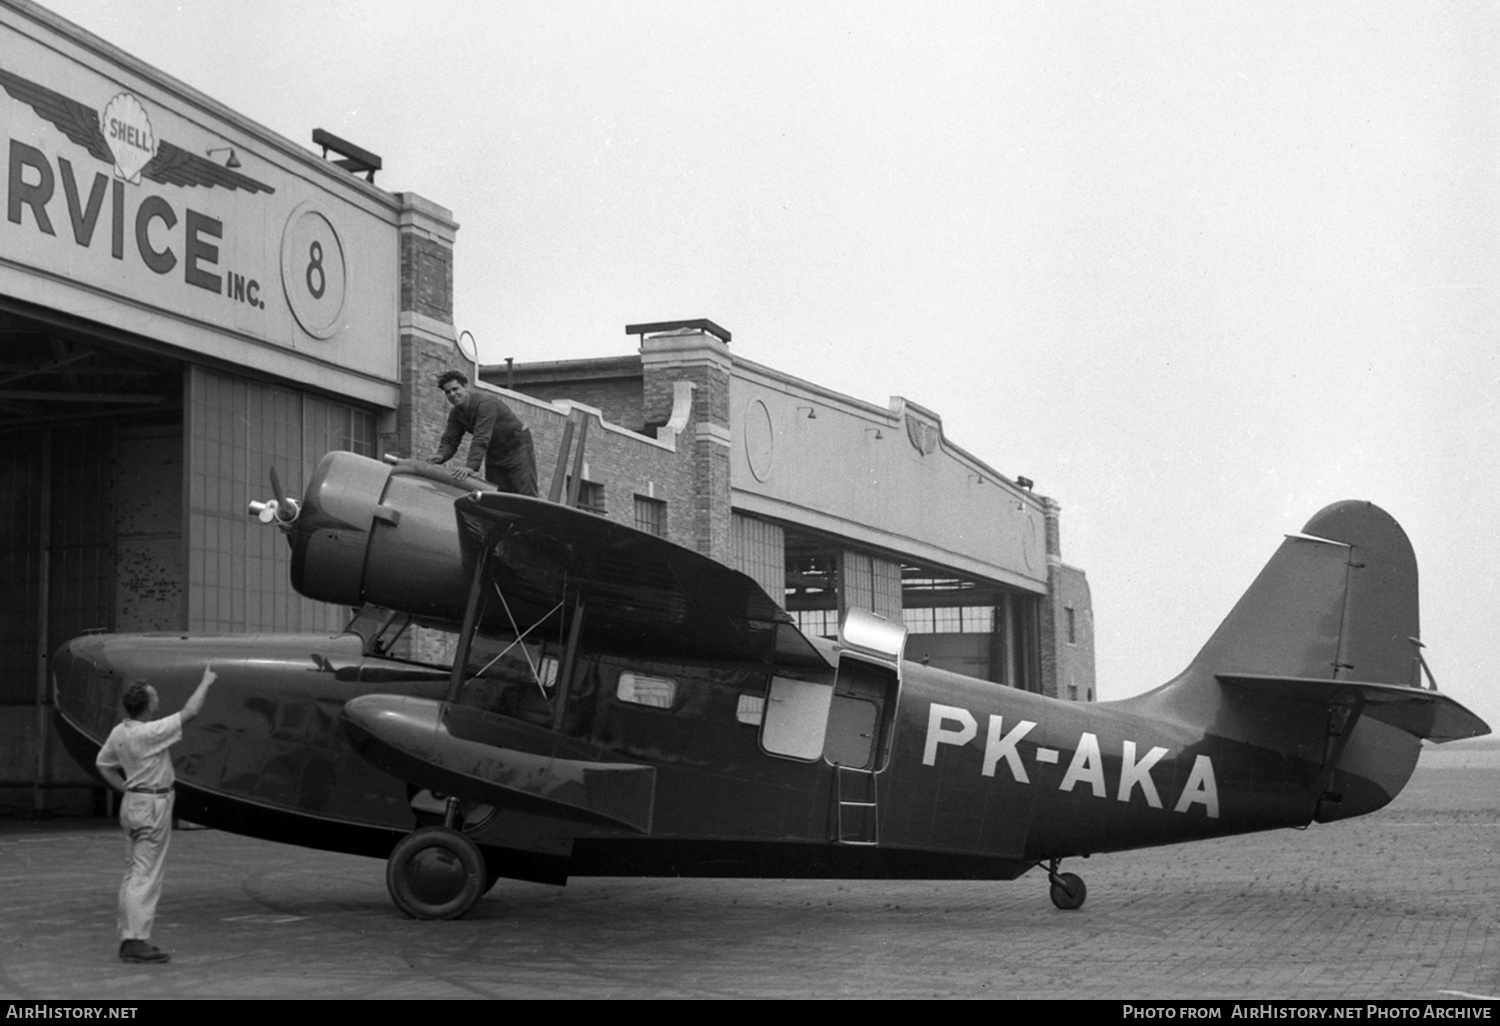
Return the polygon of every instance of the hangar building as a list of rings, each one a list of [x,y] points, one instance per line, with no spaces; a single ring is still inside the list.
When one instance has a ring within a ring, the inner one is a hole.
[[[328,449],[420,455],[434,452],[447,412],[434,381],[441,369],[466,366],[452,317],[455,222],[451,212],[414,194],[385,192],[375,184],[380,158],[318,130],[312,148],[287,140],[27,0],[0,0],[0,117],[6,214],[0,225],[0,728],[0,812],[91,811],[103,793],[52,737],[47,658],[67,638],[89,631],[255,632],[340,629],[350,611],[303,599],[290,590],[285,542],[246,515],[249,500],[266,497],[271,466],[296,488]],[[708,320],[632,325],[636,352],[617,358],[482,368],[480,375],[534,431],[544,493],[556,474],[573,477],[579,504],[693,547],[748,573],[784,602],[810,633],[829,633],[848,606],[866,606],[911,626],[907,655],[1018,687],[1093,700],[1092,616],[1084,574],[1060,562],[1058,506],[949,442],[937,413],[900,398],[882,408],[782,374],[731,351],[729,333]]]

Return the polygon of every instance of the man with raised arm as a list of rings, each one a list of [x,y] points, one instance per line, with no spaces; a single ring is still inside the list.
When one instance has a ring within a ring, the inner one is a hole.
[[[210,665],[181,711],[154,720],[159,701],[155,688],[138,679],[129,682],[121,699],[127,718],[113,729],[96,758],[96,766],[107,784],[122,795],[119,818],[126,837],[127,869],[119,891],[120,960],[138,963],[166,963],[171,955],[148,942],[163,881],[164,861],[172,831],[174,770],[170,758],[170,747],[181,739],[184,725],[197,716],[216,677]]]

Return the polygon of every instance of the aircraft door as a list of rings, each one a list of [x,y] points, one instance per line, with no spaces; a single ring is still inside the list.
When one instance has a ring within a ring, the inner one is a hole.
[[[894,712],[899,683],[894,669],[869,663],[846,655],[840,663],[833,693],[823,753],[824,760],[829,764],[874,771],[882,767],[889,752],[889,736],[895,720]]]
[[[880,716],[880,707],[874,701],[835,691],[830,711],[828,727],[823,749],[823,757],[831,764],[861,769],[869,769],[874,755],[874,748]]]
[[[878,772],[888,759],[900,688],[900,662],[906,635],[905,627],[863,610],[851,609],[840,628],[841,653],[823,753],[825,761],[834,766]]]
[[[849,611],[840,629],[841,652],[823,755],[834,773],[831,815],[833,836],[842,845],[873,846],[879,844],[879,774],[889,760],[899,701],[901,656],[906,638],[905,626],[858,609]]]
[[[894,668],[872,664],[846,655],[840,660],[823,751],[823,760],[833,768],[832,830],[839,844],[873,846],[879,842],[879,771],[888,759],[891,732],[894,728],[898,678]]]

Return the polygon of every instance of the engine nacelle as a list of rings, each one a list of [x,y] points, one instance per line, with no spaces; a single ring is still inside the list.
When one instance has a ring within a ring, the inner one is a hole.
[[[423,617],[462,620],[469,584],[462,563],[454,499],[475,489],[493,490],[475,479],[463,486],[454,483],[445,469],[414,461],[402,461],[394,466],[348,452],[338,451],[325,454],[306,490],[296,522],[289,532],[293,552],[291,578],[294,589],[308,598],[349,606],[371,603]]]

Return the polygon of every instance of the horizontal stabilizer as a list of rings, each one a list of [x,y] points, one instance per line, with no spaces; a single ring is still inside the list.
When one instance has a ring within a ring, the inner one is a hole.
[[[1286,701],[1301,701],[1325,706],[1349,698],[1355,699],[1359,713],[1416,736],[1439,743],[1485,735],[1491,731],[1486,723],[1455,700],[1435,691],[1394,684],[1250,674],[1217,674],[1217,679],[1223,683]]]

